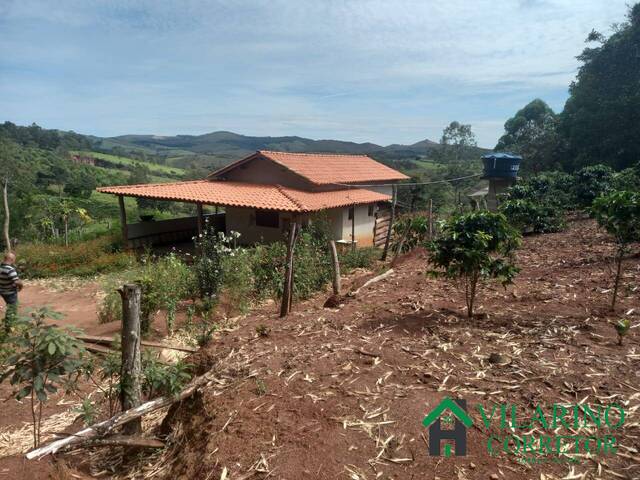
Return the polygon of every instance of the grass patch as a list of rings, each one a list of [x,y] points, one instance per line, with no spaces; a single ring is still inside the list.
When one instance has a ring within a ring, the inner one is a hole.
[[[73,152],[75,153],[88,156],[108,162],[115,165],[119,165],[127,167],[132,167],[136,164],[146,165],[153,174],[166,178],[166,174],[175,177],[179,177],[184,175],[185,173],[184,169],[177,167],[162,165],[150,162],[140,161],[130,158],[96,152],[80,151],[82,152]]]
[[[105,236],[91,240],[75,243],[68,246],[36,242],[19,245],[17,249],[18,267],[23,277],[28,278],[44,278],[62,276],[80,276],[84,277],[131,267],[135,260],[130,254],[119,251],[118,241],[114,237]]]

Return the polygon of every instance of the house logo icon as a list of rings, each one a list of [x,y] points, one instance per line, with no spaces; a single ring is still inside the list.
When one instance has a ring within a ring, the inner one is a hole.
[[[466,456],[466,437],[467,429],[474,423],[467,413],[466,400],[459,399],[454,400],[446,396],[423,420],[423,425],[429,428],[429,454],[432,456],[441,456],[441,450],[440,445],[442,440],[452,440],[455,445],[455,456]],[[444,449],[444,457],[451,457],[451,443],[446,443]],[[442,429],[443,424],[448,425],[453,424],[453,429]],[[449,415],[442,415],[447,411]]]

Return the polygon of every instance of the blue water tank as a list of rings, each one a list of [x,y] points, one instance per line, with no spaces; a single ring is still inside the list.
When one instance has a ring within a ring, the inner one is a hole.
[[[493,153],[482,156],[484,166],[483,175],[484,178],[516,178],[517,176],[522,158],[521,156],[508,153]]]

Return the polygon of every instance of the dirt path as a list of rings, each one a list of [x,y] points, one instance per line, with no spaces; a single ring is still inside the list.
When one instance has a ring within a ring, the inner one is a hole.
[[[86,334],[99,335],[112,334],[118,331],[119,326],[116,322],[100,325],[98,321],[97,305],[98,301],[98,283],[91,281],[82,281],[73,278],[69,287],[59,281],[54,282],[32,281],[26,281],[24,290],[20,292],[20,311],[24,313],[34,308],[47,307],[52,310],[64,314],[63,318],[51,322],[61,326],[72,326],[82,329]],[[4,304],[0,315],[4,315]]]

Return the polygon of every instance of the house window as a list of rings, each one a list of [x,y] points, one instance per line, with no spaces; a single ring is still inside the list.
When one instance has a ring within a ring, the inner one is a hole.
[[[255,215],[256,222],[256,226],[260,227],[275,228],[279,228],[279,212],[275,211],[265,210],[256,210]]]
[[[369,217],[373,217],[375,212],[375,205],[373,204],[369,204],[368,207],[368,215]]]
[[[353,220],[354,218],[355,207],[350,207],[348,210],[348,220]]]

